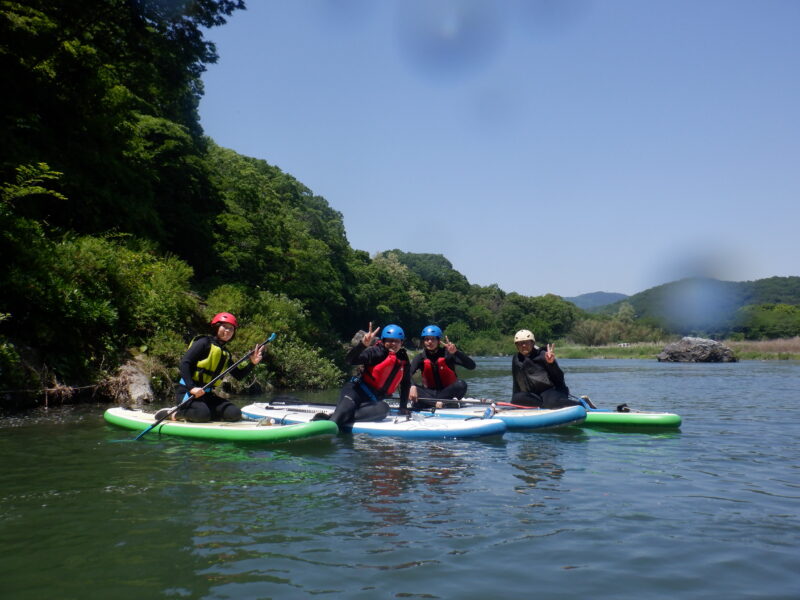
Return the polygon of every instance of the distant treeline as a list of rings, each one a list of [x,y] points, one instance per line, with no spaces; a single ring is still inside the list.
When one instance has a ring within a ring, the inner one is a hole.
[[[800,336],[800,276],[786,277],[772,277],[754,281],[732,282],[706,278],[690,278],[651,288],[621,301],[594,309],[599,314],[614,315],[625,305],[631,305],[636,318],[640,323],[653,325],[673,333],[703,335],[718,338],[749,339],[753,340]]]
[[[428,323],[440,324],[453,341],[472,354],[509,353],[514,330],[528,327],[542,341],[569,338],[591,342],[656,340],[674,328],[633,298],[605,314],[588,314],[557,296],[528,297],[491,286],[474,286],[442,256],[389,250],[372,257],[348,244],[341,215],[296,179],[267,163],[220,147],[202,134],[197,111],[205,66],[216,61],[215,46],[203,38],[202,29],[218,26],[244,2],[200,0],[179,3],[120,0],[0,2],[0,72],[4,81],[0,135],[0,379],[0,392],[92,384],[112,373],[133,354],[152,366],[153,380],[167,386],[188,340],[203,331],[210,315],[223,310],[235,313],[243,324],[232,345],[239,353],[272,330],[279,334],[256,381],[284,387],[327,387],[339,382],[344,373],[342,342],[368,324],[400,323],[412,339]],[[747,304],[735,330],[742,335],[772,335],[771,317],[797,308]]]

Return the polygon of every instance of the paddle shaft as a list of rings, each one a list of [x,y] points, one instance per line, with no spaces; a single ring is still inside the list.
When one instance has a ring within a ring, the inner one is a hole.
[[[418,397],[416,400],[437,403],[437,402],[452,403],[457,403],[460,407],[463,405],[489,405],[497,402],[493,400],[489,399],[464,398],[460,399],[454,398],[440,398]]]
[[[430,402],[455,402],[466,405],[472,405],[483,406],[489,404],[494,404],[498,407],[524,409],[541,409],[541,407],[516,404],[508,402],[494,401],[490,399],[480,398],[447,399],[427,398],[418,398],[418,400],[424,400]],[[589,403],[588,399],[582,398],[569,394],[569,397],[588,409],[595,409]]]
[[[471,398],[457,399],[452,399],[430,398],[422,397],[417,399],[432,402],[454,402],[461,405],[480,406],[488,406],[493,405],[507,409],[511,408],[535,410],[541,408],[539,407],[522,405],[488,399],[475,399]],[[457,407],[462,409],[462,406]]]
[[[582,405],[585,409],[589,410],[598,408],[590,401],[589,396],[581,397],[577,397],[572,394],[568,394],[569,398],[577,402]]]
[[[165,415],[158,419],[146,429],[141,432],[135,439],[137,441],[163,421],[182,408],[192,402],[196,398],[190,394],[182,402],[168,411]],[[210,382],[203,386],[203,389],[210,389],[215,383],[223,378],[241,363],[253,354],[253,350],[251,350],[234,363],[227,369],[212,379]],[[264,346],[270,342],[277,336],[274,332],[260,346]]]

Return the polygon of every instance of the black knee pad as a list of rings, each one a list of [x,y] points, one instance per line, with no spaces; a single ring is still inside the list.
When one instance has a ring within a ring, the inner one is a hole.
[[[222,411],[221,417],[223,421],[231,422],[235,422],[241,420],[242,416],[241,409],[237,406],[231,403],[225,406]]]

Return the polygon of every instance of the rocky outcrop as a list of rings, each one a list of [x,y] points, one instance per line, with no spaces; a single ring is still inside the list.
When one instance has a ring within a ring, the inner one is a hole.
[[[738,362],[730,348],[717,341],[709,339],[692,337],[685,337],[677,342],[668,344],[657,357],[658,362]]]
[[[358,330],[354,335],[351,340],[351,348],[363,342],[363,339],[367,332],[363,330]],[[374,345],[380,341],[380,337],[374,337],[372,343]]]
[[[150,378],[141,361],[134,359],[127,362],[121,366],[116,377],[104,383],[108,394],[121,404],[129,406],[139,407],[153,402],[155,397],[150,382]]]

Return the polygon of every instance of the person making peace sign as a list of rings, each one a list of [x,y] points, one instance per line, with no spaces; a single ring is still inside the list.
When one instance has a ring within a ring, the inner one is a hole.
[[[512,359],[513,394],[512,404],[552,409],[580,404],[569,398],[569,389],[566,385],[563,372],[556,361],[553,344],[548,344],[546,349],[535,346],[534,334],[528,330],[520,330],[515,335],[514,341],[518,351]]]
[[[441,345],[442,331],[437,325],[429,325],[422,330],[423,351],[416,355],[410,364],[410,376],[414,375],[416,371],[421,370],[422,386],[412,385],[408,398],[414,403],[413,409],[435,406],[439,408],[447,406],[446,400],[461,399],[466,395],[467,383],[456,376],[456,364],[471,370],[476,367],[476,363],[445,336],[443,346]],[[459,403],[452,403],[457,407]]]
[[[346,358],[347,362],[352,365],[361,365],[361,374],[353,378],[343,386],[334,413],[329,417],[342,429],[351,428],[355,421],[380,421],[389,413],[389,405],[383,400],[400,386],[400,410],[405,413],[409,396],[410,383],[408,354],[403,346],[404,334],[403,329],[396,325],[387,325],[381,330],[377,326],[373,331],[371,323],[360,341],[351,349]],[[382,331],[380,341],[373,343],[378,331]]]

